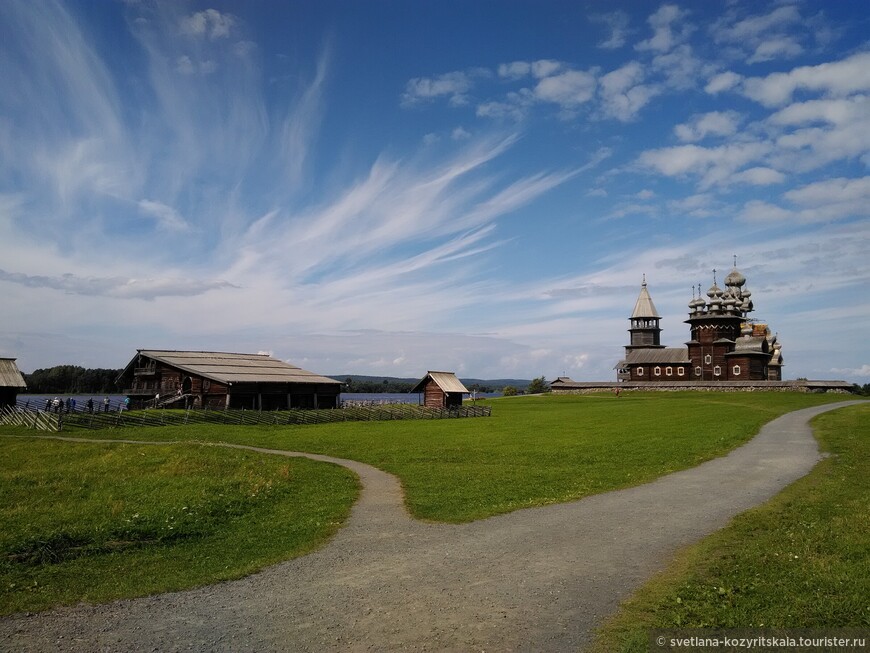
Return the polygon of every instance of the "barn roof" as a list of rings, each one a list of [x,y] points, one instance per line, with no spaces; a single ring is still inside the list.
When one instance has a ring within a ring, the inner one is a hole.
[[[0,358],[0,387],[26,388],[26,384],[23,377],[16,364],[14,358]]]
[[[429,379],[433,380],[444,393],[471,393],[452,372],[447,372],[429,371],[410,392],[422,392]]]
[[[144,350],[138,350],[138,354],[214,381],[230,384],[241,383],[275,383],[340,384],[339,381],[304,370],[299,367],[263,354],[252,354],[217,352],[157,350]],[[127,368],[135,365],[138,355]]]

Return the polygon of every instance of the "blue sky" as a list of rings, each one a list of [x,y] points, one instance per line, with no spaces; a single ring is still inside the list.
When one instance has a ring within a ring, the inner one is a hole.
[[[529,1],[73,2],[3,0],[0,6],[0,355],[17,357],[23,371],[62,363],[121,368],[139,348],[264,351],[318,372],[418,376],[433,368],[483,378],[567,375],[577,380],[613,379],[643,274],[662,317],[662,342],[677,347],[687,339],[687,304],[697,283],[705,289],[730,271],[735,253],[756,307],[754,317],[768,322],[783,344],[784,376],[869,381],[870,267],[870,11],[860,2],[533,2]]]

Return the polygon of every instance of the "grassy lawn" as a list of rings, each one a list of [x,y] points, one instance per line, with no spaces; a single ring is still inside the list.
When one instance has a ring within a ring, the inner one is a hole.
[[[31,439],[0,439],[0,614],[86,600],[96,602],[171,590],[241,576],[271,563],[302,554],[320,545],[339,527],[358,491],[354,476],[343,469],[314,462],[183,444],[198,441],[245,443],[281,449],[322,453],[366,462],[397,475],[405,487],[409,509],[417,518],[449,522],[468,521],[522,508],[560,502],[641,483],[726,453],[752,437],[765,422],[794,409],[844,399],[840,396],[787,393],[710,393],[700,392],[516,398],[495,400],[492,418],[344,423],[292,427],[201,425],[73,432],[83,437],[183,442],[175,445],[79,444]],[[0,433],[33,435],[24,428],[1,427]]]
[[[521,508],[556,503],[645,482],[672,471],[687,468],[724,453],[753,437],[764,423],[790,410],[844,399],[840,396],[793,393],[697,393],[626,393],[617,399],[614,395],[525,397],[493,400],[493,417],[453,420],[370,422],[284,427],[211,426],[161,427],[98,432],[103,437],[174,440],[193,439],[254,444],[275,448],[322,453],[366,462],[397,475],[404,485],[408,509],[419,519],[452,522],[469,521]]]
[[[321,545],[345,521],[359,488],[354,474],[340,467],[301,459],[288,459],[233,450],[188,445],[146,446],[115,444],[86,444],[0,437],[0,614],[35,610],[82,601],[98,602],[186,588],[209,582],[240,577],[279,561],[302,555]]]
[[[670,568],[637,592],[603,630],[593,650],[604,652],[648,651],[647,631],[652,628],[722,628],[755,627],[774,628],[870,627],[870,483],[870,405],[846,408],[817,417],[813,424],[822,448],[832,454],[812,471],[762,507],[737,516],[729,526],[683,552]]]

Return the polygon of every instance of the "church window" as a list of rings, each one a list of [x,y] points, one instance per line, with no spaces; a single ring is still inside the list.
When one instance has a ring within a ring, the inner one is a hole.
[[[681,377],[684,376],[685,372],[685,368],[681,367],[678,367],[677,370],[677,375]]]
[[[739,376],[741,372],[741,368],[739,365],[735,365],[732,370],[734,375],[737,376]]]
[[[661,369],[658,365],[654,368],[654,372],[655,376],[661,376]]]
[[[721,374],[721,367],[717,365],[713,369],[714,376],[720,376]]]
[[[712,363],[712,356],[709,354],[707,354],[704,358],[704,363],[708,365]]]
[[[665,374],[666,372],[666,376],[672,376],[673,374],[673,368],[669,366],[670,367],[666,367]]]
[[[643,376],[644,374],[644,368],[642,367],[637,367],[636,370],[636,375],[639,376]]]
[[[696,366],[695,369],[695,375],[700,377],[702,374],[702,369],[700,366]]]

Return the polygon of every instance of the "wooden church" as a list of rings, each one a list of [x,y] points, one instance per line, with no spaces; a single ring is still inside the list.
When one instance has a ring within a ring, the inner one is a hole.
[[[748,316],[754,309],[750,291],[746,287],[746,277],[737,270],[736,265],[724,280],[724,290],[717,285],[714,269],[713,284],[707,292],[707,301],[702,297],[700,287],[689,303],[688,319],[690,338],[685,347],[671,348],[660,344],[660,317],[651,298],[644,276],[639,295],[630,318],[630,344],[625,346],[625,358],[617,364],[618,380],[630,382],[654,382],[781,381],[783,361],[780,344],[766,324],[754,321]]]

